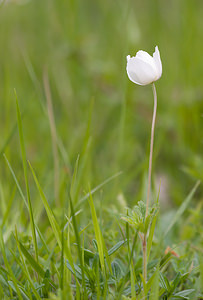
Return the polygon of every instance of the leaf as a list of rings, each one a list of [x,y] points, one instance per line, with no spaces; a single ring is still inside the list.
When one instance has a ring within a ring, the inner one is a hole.
[[[117,261],[115,261],[117,260],[113,261],[111,265],[112,269],[113,276],[118,280],[121,278],[122,272],[121,268]]]
[[[33,268],[37,273],[39,275],[43,278],[45,278],[46,273],[43,269],[39,264],[30,254],[20,241],[18,241],[20,248],[23,254],[27,260]],[[56,287],[54,283],[50,278],[49,281],[50,285],[56,289]]]
[[[191,293],[195,291],[195,289],[189,289],[187,290],[181,291],[175,294],[174,293],[174,297],[177,297],[185,299],[189,299],[187,296],[191,294]]]
[[[150,296],[149,300],[158,300],[159,298],[159,262],[154,273],[150,279],[153,278],[152,281],[152,286],[150,294]],[[149,288],[148,285],[149,281],[147,284],[147,289]]]
[[[82,273],[80,268],[75,264],[74,265],[74,270],[68,260],[67,258],[66,263],[66,265],[69,270],[70,270],[72,274],[78,278],[80,280],[82,280]]]
[[[127,241],[128,240],[122,240],[124,241],[120,241],[109,250],[108,249],[108,254],[109,256],[113,254],[114,253],[124,245]]]
[[[45,275],[45,271],[42,268],[38,263],[30,254],[20,241],[19,242],[20,248],[23,254],[27,260],[33,268],[38,274],[39,275],[40,275],[43,279]]]
[[[30,296],[29,298],[25,291],[23,291],[22,287],[18,286],[19,291],[22,295],[20,296],[24,298],[20,298],[23,299],[30,300]],[[12,281],[8,281],[9,286],[11,286],[11,287],[16,294],[17,292],[17,291],[13,282]]]
[[[170,284],[168,280],[164,274],[160,272],[159,276],[160,280],[161,287],[163,288],[168,292],[170,292],[171,289]]]
[[[150,227],[149,234],[147,242],[147,261],[149,258],[150,252],[152,245],[154,233],[157,219],[158,214],[156,214],[153,218],[152,223]]]
[[[161,271],[163,267],[172,259],[172,255],[171,252],[168,252],[168,253],[164,255],[164,256],[161,260],[160,265],[160,269]]]
[[[172,289],[172,293],[176,288],[181,280],[181,274],[182,273],[178,272],[175,277],[172,283],[173,291]]]

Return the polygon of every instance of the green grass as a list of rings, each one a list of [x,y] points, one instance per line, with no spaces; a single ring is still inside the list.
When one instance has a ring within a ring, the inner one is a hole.
[[[137,1],[69,0],[65,1],[49,0],[31,0],[19,6],[14,2],[0,6],[0,209],[0,299],[166,299],[203,299],[203,235],[202,208],[203,190],[202,186],[203,174],[203,101],[202,80],[203,58],[203,22],[202,15],[203,3],[199,1],[179,0],[166,1],[150,0]],[[146,201],[150,130],[153,105],[153,95],[150,87],[138,87],[128,80],[126,73],[126,55],[133,55],[140,49],[153,53],[155,45],[159,46],[163,67],[163,75],[157,83],[158,104],[152,177],[152,203],[159,202],[159,213],[152,217],[148,241],[148,283],[144,282],[142,276],[142,247],[140,239],[141,227],[131,226],[123,220],[140,200]],[[165,253],[167,246],[172,252]]]

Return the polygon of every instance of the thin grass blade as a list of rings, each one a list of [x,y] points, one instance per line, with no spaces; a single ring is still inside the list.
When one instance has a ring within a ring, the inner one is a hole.
[[[35,225],[33,214],[33,212],[30,195],[29,185],[28,180],[27,167],[26,154],[24,140],[23,134],[22,123],[21,115],[18,102],[17,95],[16,93],[16,104],[17,118],[19,133],[21,150],[23,165],[25,182],[26,186],[27,196],[27,200],[28,202],[30,219],[32,234],[34,244],[36,260],[38,261],[38,251],[36,234]]]

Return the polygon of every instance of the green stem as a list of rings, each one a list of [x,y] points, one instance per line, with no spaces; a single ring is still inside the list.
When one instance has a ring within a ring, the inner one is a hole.
[[[154,105],[152,123],[151,132],[150,151],[149,162],[148,181],[147,199],[146,204],[146,210],[145,219],[147,218],[148,214],[150,200],[151,182],[152,163],[153,151],[154,137],[155,123],[156,119],[157,103],[157,97],[156,88],[154,83],[152,83],[152,86],[154,98]],[[147,281],[147,233],[145,233],[143,241],[143,277],[146,283]]]

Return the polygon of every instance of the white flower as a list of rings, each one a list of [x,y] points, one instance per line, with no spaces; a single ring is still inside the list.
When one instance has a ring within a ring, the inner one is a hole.
[[[132,57],[131,58],[129,54],[127,57],[127,66],[126,68],[129,79],[133,82],[139,85],[147,85],[156,81],[161,77],[162,73],[162,65],[158,48],[158,46],[155,47],[155,52],[153,53],[153,57],[146,52],[141,50],[136,53],[136,56]]]

